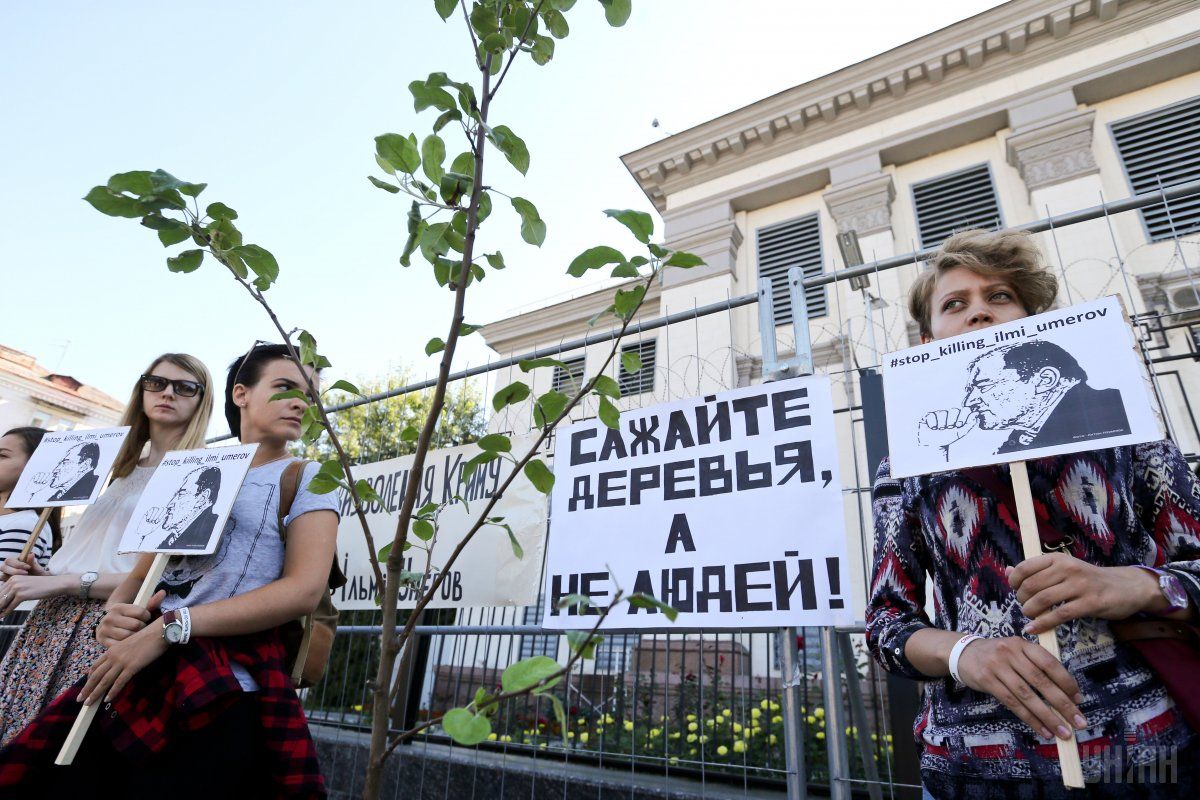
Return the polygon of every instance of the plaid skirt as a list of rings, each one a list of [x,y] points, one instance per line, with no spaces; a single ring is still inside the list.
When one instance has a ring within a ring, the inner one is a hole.
[[[94,629],[103,615],[104,601],[64,596],[56,596],[39,601],[0,664],[0,747],[7,743],[41,712],[43,708],[82,677],[104,651],[94,638]]]

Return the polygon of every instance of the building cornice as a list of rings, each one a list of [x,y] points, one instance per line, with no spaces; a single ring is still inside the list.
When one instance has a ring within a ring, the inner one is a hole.
[[[623,156],[622,161],[660,212],[671,193],[776,157],[1001,78],[1195,8],[1193,0],[1086,0],[1077,3],[1060,0],[1015,0],[867,60],[764,99]]]
[[[504,356],[562,341],[578,338],[604,328],[590,329],[586,322],[611,305],[616,290],[633,286],[637,281],[631,281],[610,286],[563,302],[525,312],[484,325],[480,330],[488,347]],[[659,304],[662,288],[657,279],[647,291],[639,317],[653,319],[659,315]]]

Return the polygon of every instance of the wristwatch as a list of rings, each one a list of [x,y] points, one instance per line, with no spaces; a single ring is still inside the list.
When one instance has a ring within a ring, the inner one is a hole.
[[[99,574],[93,570],[82,574],[80,578],[79,596],[83,599],[89,599],[92,585],[98,580]]]
[[[173,610],[164,613],[162,617],[163,623],[162,639],[172,645],[181,643],[184,633],[184,627],[182,622],[178,618],[177,612]]]
[[[1189,604],[1189,598],[1179,578],[1167,571],[1143,565],[1136,565],[1141,569],[1157,575],[1160,590],[1170,604],[1164,613],[1172,613],[1186,609]]]

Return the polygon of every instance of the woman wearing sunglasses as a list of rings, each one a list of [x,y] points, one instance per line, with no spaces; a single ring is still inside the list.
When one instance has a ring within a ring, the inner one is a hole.
[[[95,504],[89,506],[46,568],[9,557],[0,567],[0,616],[28,599],[40,601],[0,665],[0,745],[7,742],[50,701],[84,675],[104,650],[94,639],[93,630],[103,616],[105,601],[136,564],[136,555],[117,555],[117,545],[139,497],[154,470],[168,450],[202,448],[212,411],[211,378],[204,364],[190,355],[170,353],[158,357],[137,381],[120,424],[132,428],[113,465],[112,482]]]

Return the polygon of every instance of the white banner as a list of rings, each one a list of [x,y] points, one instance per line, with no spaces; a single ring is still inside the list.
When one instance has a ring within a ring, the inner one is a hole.
[[[456,560],[430,608],[520,605],[535,604],[545,540],[547,499],[521,473],[487,516],[504,518],[523,550],[523,558],[517,559],[506,530],[491,524],[478,532]],[[428,503],[450,502],[440,515],[433,554],[431,580],[468,531],[488,501],[511,472],[512,464],[501,458],[480,466],[465,483],[461,482],[462,465],[480,451],[475,444],[428,452],[416,505],[418,509]],[[339,558],[349,581],[333,594],[334,605],[341,610],[376,610],[377,585],[369,561],[363,529],[346,492],[341,492],[341,520],[338,537]],[[412,455],[354,467],[353,478],[368,480],[385,504],[371,503],[366,515],[378,549],[393,540],[397,515],[411,475]],[[426,554],[415,547],[405,553],[405,571],[424,572]],[[520,458],[534,444],[537,434],[512,437],[512,453]],[[412,608],[420,595],[418,588],[401,587],[399,608]],[[424,544],[410,534],[411,542]]]
[[[608,606],[616,590],[650,595],[680,611],[674,626],[657,610],[619,604],[605,621],[605,629],[668,628],[732,628],[843,624],[851,621],[844,518],[829,378],[814,375],[624,412],[617,430],[593,420],[559,430],[555,452],[551,534],[547,556],[543,625],[550,629],[588,629],[595,621],[573,608],[559,609],[557,601],[568,594],[586,595],[598,606]]]
[[[57,507],[92,504],[96,501],[130,428],[125,426],[101,429],[67,431],[46,433],[30,457],[6,503],[9,508]]]
[[[1111,296],[888,354],[883,360],[883,378],[892,476],[901,477],[1155,441],[1163,437],[1161,422],[1145,370],[1119,300]]]

